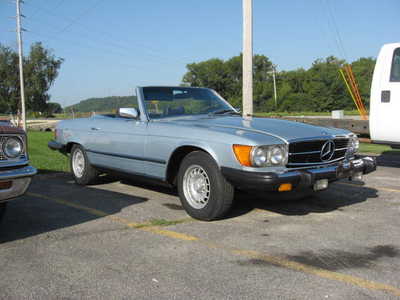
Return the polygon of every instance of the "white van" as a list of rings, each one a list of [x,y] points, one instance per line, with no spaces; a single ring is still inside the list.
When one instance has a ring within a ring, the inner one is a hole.
[[[371,88],[370,113],[370,136],[373,143],[390,145],[393,148],[400,148],[400,43],[393,43],[389,44],[385,44],[381,49],[376,62]]]

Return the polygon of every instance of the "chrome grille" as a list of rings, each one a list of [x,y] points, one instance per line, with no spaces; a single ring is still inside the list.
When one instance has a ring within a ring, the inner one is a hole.
[[[325,164],[344,159],[346,152],[348,148],[349,140],[348,138],[335,138],[330,140],[334,141],[335,148],[334,153],[330,159],[326,161],[321,159],[321,152],[324,145],[330,139],[324,139],[304,141],[293,142],[289,144],[289,154],[287,167],[291,168],[312,166],[314,165]]]
[[[6,138],[2,136],[1,138],[0,136],[0,161],[4,161],[8,159],[7,158],[3,152],[3,144]]]

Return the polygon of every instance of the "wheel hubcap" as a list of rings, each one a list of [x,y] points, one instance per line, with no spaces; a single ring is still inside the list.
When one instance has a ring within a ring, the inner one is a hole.
[[[74,152],[72,160],[72,165],[73,171],[75,176],[79,178],[83,176],[85,164],[85,160],[83,152],[79,149],[78,149]]]
[[[183,190],[185,197],[190,205],[194,208],[199,209],[203,208],[207,205],[210,195],[210,181],[208,176],[205,170],[201,166],[195,165],[191,165],[186,171],[183,178]]]

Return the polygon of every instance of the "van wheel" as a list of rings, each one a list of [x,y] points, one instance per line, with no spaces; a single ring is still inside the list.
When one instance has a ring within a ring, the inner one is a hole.
[[[0,203],[0,222],[1,222],[3,218],[6,211],[7,203],[8,202],[3,202],[5,203]]]
[[[86,153],[82,146],[76,144],[72,148],[70,158],[70,166],[72,173],[74,179],[77,184],[81,185],[85,185],[89,184],[94,183],[100,173],[91,165],[89,161]]]
[[[234,188],[223,176],[220,171],[217,164],[209,154],[201,151],[195,151],[187,155],[183,160],[180,166],[178,174],[178,193],[183,206],[188,214],[192,217],[200,220],[204,220],[208,221],[218,219],[224,216],[232,207],[234,195]]]

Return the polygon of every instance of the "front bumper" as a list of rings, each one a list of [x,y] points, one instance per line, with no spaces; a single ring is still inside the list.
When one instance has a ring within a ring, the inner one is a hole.
[[[31,181],[32,176],[34,176],[38,171],[33,167],[29,165],[21,168],[11,169],[0,171],[0,182],[11,182],[10,188],[0,189],[0,203],[19,196],[25,193]]]
[[[350,178],[355,174],[361,172],[364,174],[370,173],[376,170],[376,160],[372,157],[366,157],[362,158],[357,158],[351,161],[341,162],[335,165],[310,169],[294,170],[279,174],[272,172],[254,172],[246,171],[230,168],[222,167],[221,171],[225,178],[235,186],[235,187],[248,190],[278,191],[281,184],[289,183],[293,185],[293,189],[312,187],[317,180],[324,179],[332,181],[344,178]]]
[[[48,142],[48,147],[52,150],[57,150],[62,152],[65,151],[65,146],[62,144],[53,140],[52,140]]]

